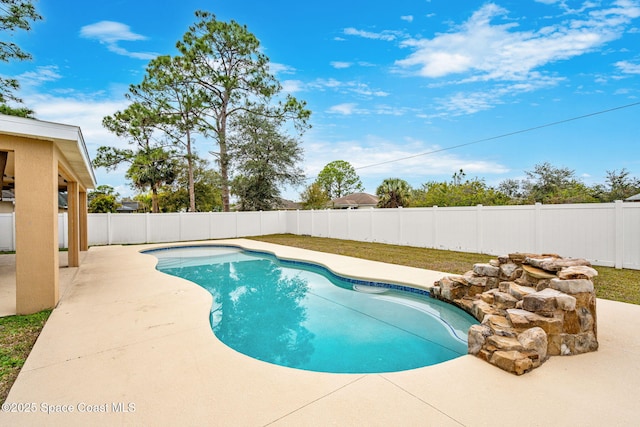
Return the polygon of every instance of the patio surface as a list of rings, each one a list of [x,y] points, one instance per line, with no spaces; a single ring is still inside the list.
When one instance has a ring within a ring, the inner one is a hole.
[[[514,376],[469,355],[438,365],[403,372],[379,374],[329,374],[290,369],[255,360],[226,347],[213,334],[208,320],[212,296],[196,284],[155,271],[156,258],[138,251],[163,245],[92,247],[83,257],[81,266],[65,276],[69,283],[7,398],[8,408],[34,411],[16,413],[0,412],[0,425],[133,425],[310,426],[316,425],[527,426],[616,426],[637,425],[640,397],[640,306],[598,299],[598,331],[600,348],[597,352],[576,356],[551,358],[539,368],[521,377]],[[326,254],[242,239],[211,242],[239,244],[247,248],[272,250],[278,256],[320,262],[339,273],[424,286],[438,279],[443,273]]]

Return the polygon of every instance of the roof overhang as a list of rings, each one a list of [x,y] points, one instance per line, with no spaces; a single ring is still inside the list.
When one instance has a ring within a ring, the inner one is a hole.
[[[53,142],[64,156],[71,168],[73,173],[77,176],[81,185],[87,189],[92,189],[96,187],[96,180],[83,136],[80,128],[76,126],[43,121],[33,119],[4,115],[0,114],[0,133],[2,134],[18,136],[26,138],[45,140]]]

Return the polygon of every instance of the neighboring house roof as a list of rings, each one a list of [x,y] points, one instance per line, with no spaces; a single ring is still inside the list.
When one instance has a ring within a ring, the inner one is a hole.
[[[289,210],[297,210],[302,209],[302,204],[300,203],[285,199],[280,199],[278,204],[278,208],[280,209]]]
[[[640,193],[638,193],[638,194],[631,196],[625,199],[625,201],[634,202],[640,202]]]
[[[354,193],[340,198],[334,199],[331,201],[333,208],[355,208],[372,207],[376,207],[378,203],[379,199],[377,196],[366,193]]]
[[[122,201],[121,203],[121,207],[117,208],[117,212],[134,212],[138,210],[139,208],[139,203],[135,201]]]

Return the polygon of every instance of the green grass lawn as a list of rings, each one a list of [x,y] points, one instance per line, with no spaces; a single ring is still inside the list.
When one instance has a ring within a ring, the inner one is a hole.
[[[0,318],[0,401],[4,403],[11,387],[17,376],[51,312],[51,310],[46,310],[31,315],[9,316]]]
[[[445,272],[457,274],[462,274],[472,269],[474,264],[485,262],[495,257],[490,255],[410,247],[376,243],[361,242],[285,234],[254,237],[250,239],[278,244],[378,261]],[[640,270],[618,269],[594,266],[598,274],[594,281],[597,297],[627,303],[640,304]]]

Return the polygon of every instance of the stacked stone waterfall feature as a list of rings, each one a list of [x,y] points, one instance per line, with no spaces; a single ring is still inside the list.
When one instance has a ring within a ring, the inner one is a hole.
[[[579,354],[598,350],[597,331],[596,298],[592,279],[598,274],[585,259],[563,258],[554,254],[534,254],[514,253],[494,259],[485,264],[475,264],[473,270],[461,276],[447,276],[436,282],[430,290],[432,296],[460,307],[474,316],[481,324],[472,326],[468,333],[468,352],[515,375],[521,375],[538,367],[551,356],[562,356]]]

